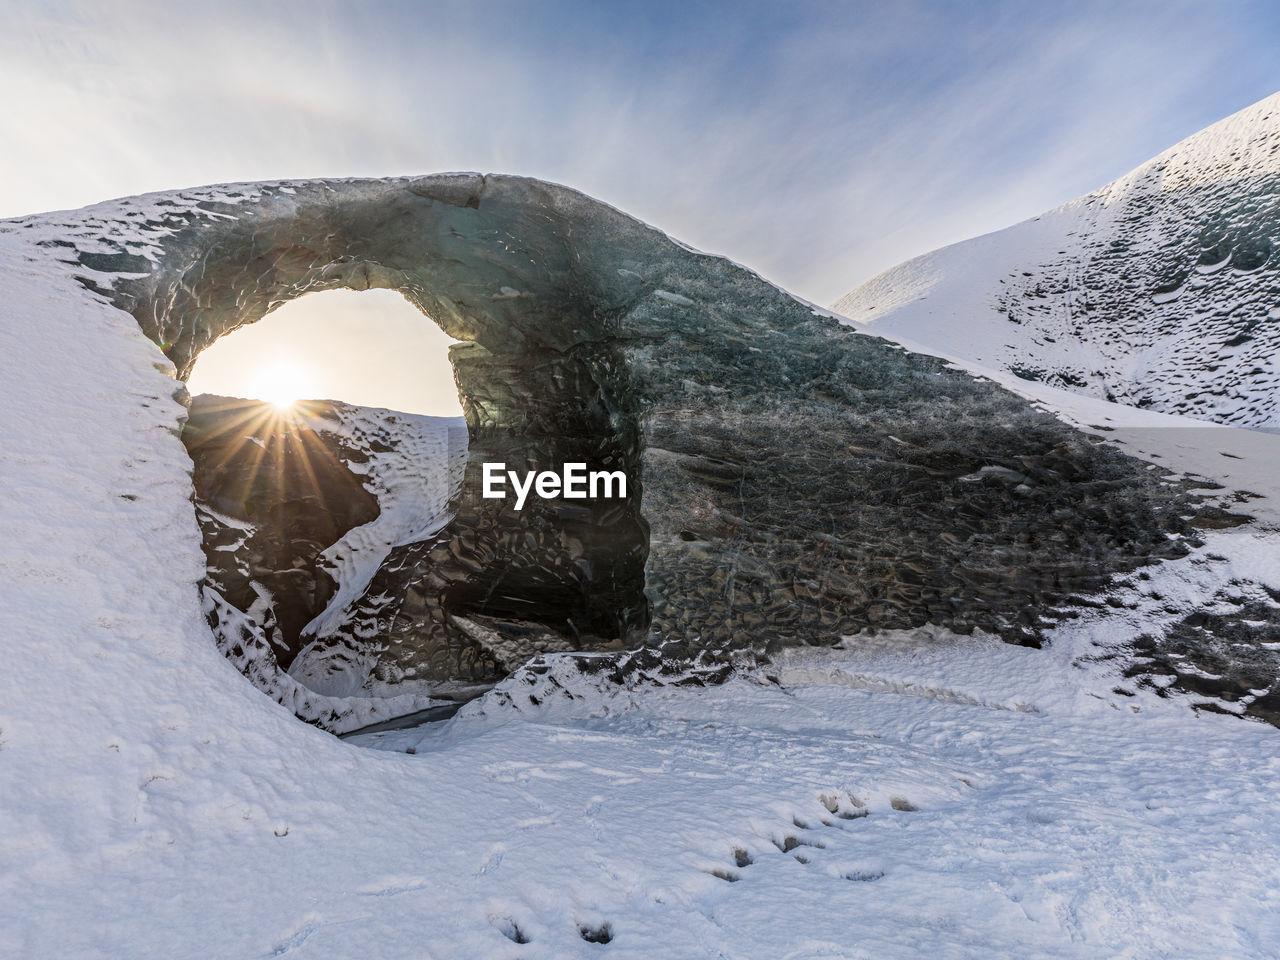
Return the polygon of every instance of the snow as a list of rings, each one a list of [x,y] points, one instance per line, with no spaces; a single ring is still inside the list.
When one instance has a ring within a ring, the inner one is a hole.
[[[311,429],[341,436],[367,457],[366,463],[346,462],[349,469],[365,478],[365,486],[378,500],[379,515],[371,522],[355,527],[321,554],[338,587],[326,608],[302,632],[321,640],[331,636],[349,617],[349,608],[361,597],[392,548],[430,538],[450,520],[448,505],[461,485],[466,468],[467,432],[464,419],[409,414],[377,408],[352,407],[344,404],[336,406],[337,420],[317,416],[306,419]],[[346,698],[357,693],[367,680],[372,664],[359,671],[335,671],[334,648],[313,644],[303,649],[290,667],[289,674],[321,694]]]
[[[1280,94],[1273,95],[1195,134],[1112,183],[1031,220],[925,254],[879,275],[840,298],[832,309],[878,334],[913,342],[985,367],[1017,372],[1075,392],[1242,427],[1278,427],[1280,370],[1275,361],[1280,334],[1268,320],[1274,307],[1276,184],[1280,179]]]
[[[0,223],[0,385],[9,412],[0,428],[0,592],[0,956],[55,958],[560,958],[604,956],[646,958],[1095,957],[1270,958],[1280,937],[1280,730],[1191,708],[1187,698],[1116,694],[1119,666],[1098,656],[1234,583],[1280,583],[1274,532],[1258,524],[1212,534],[1205,549],[1118,587],[1111,605],[1058,627],[1045,651],[931,631],[849,639],[841,651],[792,651],[719,687],[595,687],[582,676],[575,697],[515,705],[492,692],[443,724],[340,740],[303,723],[254,687],[217,650],[200,605],[203,564],[171,367],[129,317],[86,292],[40,239],[56,218],[32,228]]]

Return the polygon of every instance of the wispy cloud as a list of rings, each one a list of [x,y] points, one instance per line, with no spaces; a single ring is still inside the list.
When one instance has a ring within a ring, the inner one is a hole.
[[[1280,18],[1268,4],[799,3],[433,3],[375,2],[0,4],[8,26],[0,42],[0,82],[10,94],[0,117],[0,216],[78,205],[112,196],[209,182],[309,176],[382,175],[468,169],[520,173],[569,183],[706,249],[724,253],[820,303],[907,256],[1029,216],[1103,183],[1195,130],[1280,88],[1273,64]]]

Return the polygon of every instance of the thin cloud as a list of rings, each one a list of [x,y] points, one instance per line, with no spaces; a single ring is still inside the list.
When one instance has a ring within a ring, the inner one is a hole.
[[[851,4],[481,3],[450,6],[386,1],[365,3],[12,5],[0,47],[0,80],[14,95],[1,115],[0,216],[78,205],[112,196],[209,182],[315,176],[373,176],[469,169],[527,174],[573,185],[698,246],[728,255],[818,303],[908,256],[1036,214],[1111,179],[1187,134],[1274,91],[1277,15],[1264,3],[1219,4],[1211,18],[1194,4]]]

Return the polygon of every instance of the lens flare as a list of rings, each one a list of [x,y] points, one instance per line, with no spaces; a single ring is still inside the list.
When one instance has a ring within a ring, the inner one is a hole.
[[[271,403],[282,411],[290,409],[301,399],[310,399],[314,389],[314,380],[303,366],[292,362],[280,361],[263,367],[254,378],[252,392],[254,397]]]

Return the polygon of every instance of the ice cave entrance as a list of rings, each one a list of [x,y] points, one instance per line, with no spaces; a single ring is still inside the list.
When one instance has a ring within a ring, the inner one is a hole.
[[[208,560],[204,592],[220,647],[243,671],[273,687],[291,681],[270,678],[283,671],[308,690],[322,696],[351,697],[386,678],[372,676],[386,639],[365,628],[372,614],[363,595],[388,555],[400,547],[446,535],[463,479],[469,438],[448,349],[458,343],[395,290],[315,292],[285,302],[262,319],[223,335],[200,354],[187,381],[192,398],[182,436],[192,458],[196,512]],[[459,671],[449,665],[435,672],[435,683]]]
[[[157,315],[160,325],[180,332],[169,348],[193,395],[182,435],[193,464],[194,506],[207,562],[201,597],[219,649],[257,686],[305,719],[335,731],[352,728],[354,702],[398,702],[401,695],[459,700],[487,688],[540,652],[619,649],[643,640],[652,614],[645,578],[650,528],[641,513],[641,434],[624,359],[612,338],[577,341],[598,319],[593,302],[572,290],[541,298],[501,285],[487,298],[466,289],[455,298],[359,259],[325,264],[331,275],[287,272],[250,289],[236,285],[264,275],[223,261],[201,273],[213,286],[207,294],[180,284],[193,302],[168,300]],[[622,481],[593,499],[539,491],[529,502],[485,492],[482,466],[495,463],[526,478],[574,466]],[[275,269],[297,268],[297,257],[279,255]]]
[[[443,417],[463,416],[447,348],[456,342],[394,290],[376,289],[366,291],[334,290],[308,294],[286,302],[259,322],[245,326],[219,339],[200,354],[187,384],[192,395],[205,394],[263,400],[286,406],[292,401],[306,399],[334,399],[358,406]]]

